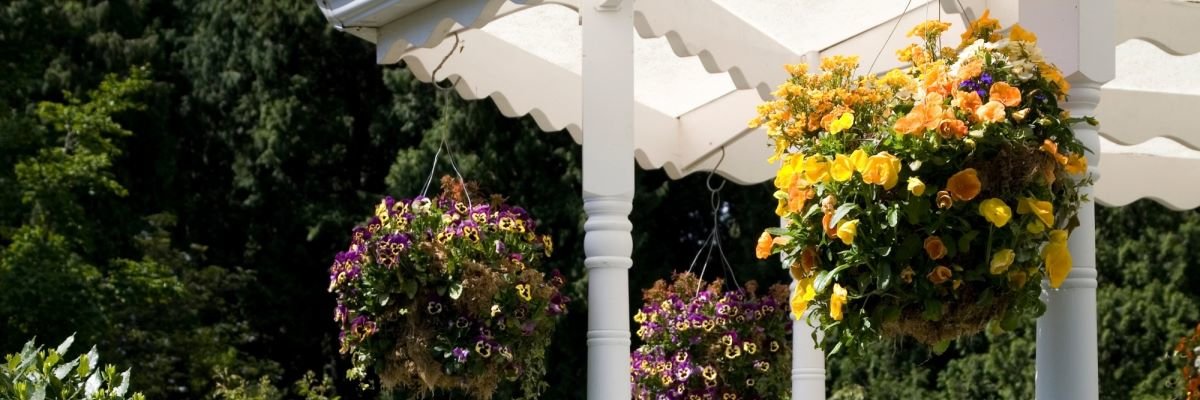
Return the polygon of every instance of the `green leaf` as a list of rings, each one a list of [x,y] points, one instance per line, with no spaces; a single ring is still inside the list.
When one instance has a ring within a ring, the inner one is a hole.
[[[921,225],[922,221],[926,218],[929,213],[929,205],[927,201],[923,200],[914,200],[907,203],[905,207],[905,214],[908,223],[912,225]]]
[[[896,261],[900,263],[905,263],[910,260],[920,252],[922,248],[922,241],[914,234],[910,234],[905,236],[904,240],[900,244],[897,256]]]
[[[97,371],[91,374],[86,381],[84,387],[84,398],[90,399],[95,397],[99,391],[102,382],[100,373],[101,372]]]
[[[844,203],[836,209],[831,219],[830,224],[832,226],[836,226],[840,220],[846,216],[851,212],[859,209],[858,205],[853,203]]]
[[[788,233],[788,230],[784,228],[780,227],[771,227],[764,229],[765,232],[774,236],[779,236],[784,235]]]
[[[927,299],[924,303],[924,308],[922,312],[922,316],[925,320],[932,321],[940,321],[942,314],[942,304],[940,301],[932,299]]]
[[[893,275],[891,266],[888,264],[882,264],[876,272],[876,276],[879,282],[878,283],[880,290],[887,290],[890,286],[893,280]]]
[[[816,293],[823,293],[827,285],[841,272],[851,266],[851,264],[842,264],[830,271],[823,271],[819,272],[814,282],[813,286]]]
[[[974,239],[979,235],[979,231],[973,230],[965,234],[957,240],[958,250],[962,253],[969,253],[970,246]]]
[[[942,340],[934,345],[931,349],[936,355],[941,355],[948,349],[950,342],[949,340]]]
[[[453,300],[457,300],[461,296],[463,291],[463,287],[461,283],[456,282],[450,286],[449,291],[449,297]]]
[[[65,339],[60,345],[56,347],[55,351],[59,354],[66,354],[70,347],[73,343],[75,339],[75,335],[73,334]]]
[[[53,374],[54,377],[59,380],[63,380],[70,372],[73,369],[79,364],[79,358],[65,364],[59,366],[54,369]]]
[[[899,220],[899,207],[894,207],[887,210],[887,222],[889,227],[897,227]]]
[[[417,282],[413,280],[405,280],[401,285],[401,292],[410,299],[414,298],[416,294],[417,290]]]
[[[131,369],[127,369],[120,374],[120,383],[114,391],[114,394],[119,397],[123,397],[126,393],[129,387],[130,375]]]

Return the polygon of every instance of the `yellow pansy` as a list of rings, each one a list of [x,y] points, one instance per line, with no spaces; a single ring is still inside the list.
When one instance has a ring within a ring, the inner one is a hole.
[[[1073,175],[1077,175],[1086,172],[1087,168],[1087,160],[1085,156],[1073,154],[1068,157],[1068,161],[1065,167],[1066,172]]]
[[[990,198],[981,202],[978,211],[986,219],[998,228],[1004,227],[1008,223],[1011,218],[1012,212],[1009,206],[1000,199],[996,198]]]
[[[900,162],[898,158],[886,152],[882,152],[868,158],[862,180],[867,183],[881,185],[885,189],[890,190],[897,184],[900,168]]]
[[[842,154],[837,154],[830,168],[830,173],[834,181],[844,182],[850,179],[853,175],[854,171],[854,167],[849,156]]]
[[[1069,251],[1067,242],[1068,234],[1065,230],[1052,230],[1050,233],[1050,242],[1042,249],[1042,255],[1050,282],[1051,288],[1059,288],[1072,269],[1073,263],[1072,257]]]
[[[518,295],[524,300],[528,302],[532,300],[531,286],[528,284],[517,284],[516,287]]]
[[[848,129],[853,125],[854,120],[853,113],[847,112],[842,114],[831,123],[829,130],[831,134],[837,134]]]
[[[1015,252],[1011,249],[1001,249],[993,254],[990,264],[990,274],[997,275],[1004,273],[1011,266],[1015,259]]]
[[[841,221],[838,225],[836,234],[838,237],[844,244],[849,245],[853,242],[857,232],[857,227],[860,221],[856,219],[855,220],[845,221]]]
[[[794,154],[786,157],[779,170],[773,183],[777,189],[787,189],[793,183],[795,175],[802,172],[805,157],[801,154]]]
[[[813,183],[825,181],[829,179],[829,163],[824,156],[818,155],[805,158],[803,165],[803,170],[805,178],[810,182]]]
[[[917,196],[922,196],[925,191],[926,187],[924,183],[917,177],[910,177],[907,181],[907,187],[909,191],[913,194]]]
[[[1054,221],[1053,206],[1051,202],[1027,197],[1023,197],[1019,199],[1017,213],[1023,215],[1032,213],[1047,227],[1053,227]]]
[[[866,152],[861,149],[857,149],[851,153],[850,158],[851,163],[854,165],[855,170],[862,174],[866,169],[869,157]]]
[[[801,319],[810,301],[814,299],[816,294],[813,285],[815,279],[815,275],[798,281],[796,289],[790,301],[790,305],[793,318],[797,320]]]
[[[835,320],[839,321],[843,319],[843,307],[847,300],[847,290],[839,284],[835,283],[830,300],[830,316]]]

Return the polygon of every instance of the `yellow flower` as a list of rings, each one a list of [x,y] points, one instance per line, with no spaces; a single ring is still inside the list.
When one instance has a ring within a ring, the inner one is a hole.
[[[1085,156],[1073,154],[1068,157],[1068,161],[1065,168],[1069,174],[1077,175],[1086,172],[1087,168],[1087,160]]]
[[[842,309],[847,300],[847,290],[839,284],[835,283],[830,300],[830,316],[835,320],[839,321],[843,319],[843,311]]]
[[[848,129],[853,126],[854,118],[853,113],[849,112],[844,112],[841,116],[834,120],[830,126],[829,131],[832,134],[837,134],[844,131]]]
[[[770,256],[772,248],[773,242],[773,238],[769,233],[764,231],[758,240],[755,249],[755,253],[757,258],[761,259],[765,259]]]
[[[997,275],[1004,273],[1011,266],[1015,259],[1015,252],[1011,249],[1002,249],[994,253],[990,263],[990,274]]]
[[[1050,283],[1051,288],[1059,288],[1072,269],[1073,263],[1072,257],[1069,251],[1067,242],[1068,234],[1065,230],[1052,230],[1050,233],[1050,242],[1043,248],[1042,253]]]
[[[838,225],[836,234],[838,237],[844,244],[849,245],[853,242],[857,232],[857,227],[860,221],[856,219],[855,220],[845,221],[841,221]]]
[[[861,149],[857,149],[851,153],[850,158],[851,163],[853,164],[856,171],[863,173],[866,169],[868,162],[869,157],[866,152]]]
[[[813,300],[816,294],[813,285],[816,275],[798,280],[796,289],[790,301],[790,306],[793,318],[796,320],[800,320],[807,308],[809,302]]]
[[[531,288],[529,284],[517,284],[516,287],[518,295],[527,302],[532,300]]]
[[[776,188],[785,190],[793,184],[795,175],[801,172],[803,168],[804,158],[803,154],[794,154],[787,156],[777,173],[774,183]]]
[[[917,196],[922,196],[925,191],[926,187],[924,183],[917,177],[910,177],[907,182],[908,186],[908,190],[913,194]]]
[[[844,182],[850,179],[853,175],[854,171],[854,167],[850,157],[843,154],[837,154],[830,168],[830,172],[833,180],[840,182]]]
[[[813,183],[825,181],[829,179],[829,163],[824,156],[816,155],[804,159],[803,169],[805,177],[810,183]]]
[[[887,190],[891,189],[897,184],[900,170],[900,160],[896,157],[886,152],[881,152],[879,154],[869,157],[863,175],[863,181],[867,183],[881,185]]]
[[[998,228],[1004,227],[1009,221],[1012,215],[1012,209],[1000,199],[996,198],[990,198],[981,202],[979,209],[979,213]]]
[[[1023,215],[1032,213],[1048,228],[1053,227],[1054,223],[1053,204],[1048,201],[1038,200],[1034,198],[1024,197],[1019,198],[1017,213]]]
[[[1032,221],[1026,225],[1026,231],[1030,233],[1035,235],[1043,233],[1047,227],[1039,221]]]
[[[1010,35],[1009,39],[1012,41],[1021,41],[1033,43],[1037,42],[1037,38],[1035,34],[1025,29],[1018,24],[1014,24],[1010,29]]]
[[[906,37],[930,38],[935,37],[946,31],[952,24],[938,20],[927,20],[917,25],[907,33]]]

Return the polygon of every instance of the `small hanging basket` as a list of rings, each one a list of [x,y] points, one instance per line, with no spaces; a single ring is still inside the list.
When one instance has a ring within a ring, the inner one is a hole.
[[[739,399],[776,399],[789,397],[791,357],[790,339],[792,322],[786,306],[789,290],[785,285],[774,285],[763,295],[756,294],[757,284],[752,281],[743,289],[724,290],[721,278],[708,283],[689,273],[674,274],[670,282],[659,279],[652,288],[643,291],[644,304],[634,318],[638,325],[637,334],[644,344],[633,352],[633,399],[654,399],[722,398],[733,394]]]
[[[346,375],[353,379],[364,379],[369,371],[375,371],[384,388],[403,388],[419,392],[458,390],[476,399],[489,399],[499,386],[511,382],[525,398],[533,398],[544,389],[545,353],[556,323],[566,311],[567,298],[559,292],[565,281],[556,271],[549,278],[536,269],[553,248],[549,236],[535,234],[536,222],[523,208],[506,205],[498,195],[480,203],[478,194],[453,179],[443,178],[443,192],[434,198],[419,197],[403,200],[383,199],[366,225],[354,229],[349,250],[337,254],[330,272],[330,291],[338,296],[334,319],[341,325],[341,352],[350,356],[353,366]]]

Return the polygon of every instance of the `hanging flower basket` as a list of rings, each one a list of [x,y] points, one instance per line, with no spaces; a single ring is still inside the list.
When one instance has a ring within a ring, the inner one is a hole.
[[[856,346],[887,336],[907,336],[929,345],[943,346],[952,338],[976,333],[993,323],[998,328],[1010,328],[1045,311],[1039,296],[1043,276],[1057,289],[1073,266],[1066,242],[1090,179],[1086,172],[1085,148],[1072,132],[1071,124],[1095,120],[1070,116],[1060,105],[1069,89],[1059,70],[1044,59],[1033,34],[1015,25],[1006,38],[999,35],[1000,25],[986,14],[970,25],[958,48],[939,47],[938,39],[950,24],[932,20],[914,27],[908,35],[923,40],[900,51],[900,59],[913,67],[889,71],[885,75],[856,77],[857,58],[832,57],[822,60],[819,71],[808,73],[806,66],[788,66],[791,77],[776,92],[777,99],[761,105],[752,126],[765,126],[776,147],[775,159],[783,162],[776,178],[777,213],[787,221],[786,227],[767,229],[760,238],[756,253],[761,259],[782,252],[791,260],[790,273],[801,283],[790,303],[796,316],[809,310],[809,322],[823,329],[825,347]]]
[[[454,180],[443,178],[443,193],[433,198],[419,197],[409,200],[383,199],[366,225],[353,230],[350,248],[337,254],[330,272],[330,291],[338,295],[334,320],[341,324],[340,351],[353,359],[348,378],[363,379],[369,370],[374,370],[385,388],[401,387],[418,391],[461,390],[478,399],[489,399],[502,382],[514,381],[526,398],[533,398],[544,389],[545,353],[557,320],[565,313],[567,300],[560,292],[564,279],[555,272],[549,279],[536,269],[552,250],[550,237],[533,233],[537,224],[523,208],[505,205],[498,195],[485,200],[471,195]]]
[[[786,306],[789,290],[785,285],[775,285],[761,298],[755,294],[756,284],[750,281],[744,289],[724,291],[720,278],[709,284],[689,273],[675,274],[670,283],[660,280],[643,293],[644,305],[633,319],[640,325],[636,333],[643,343],[632,355],[633,377],[633,398],[638,399],[725,399],[778,399],[790,397],[790,382],[791,352],[790,348],[791,322]]]

